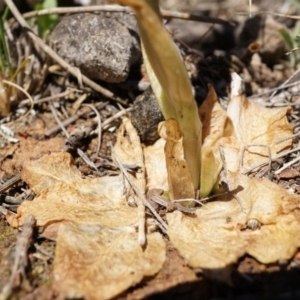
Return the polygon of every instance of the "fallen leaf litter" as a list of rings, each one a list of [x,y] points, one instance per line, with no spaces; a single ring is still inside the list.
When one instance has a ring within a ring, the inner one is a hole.
[[[298,248],[299,222],[298,212],[300,198],[266,179],[252,178],[239,174],[250,169],[259,161],[264,162],[291,148],[291,139],[277,145],[278,137],[290,137],[292,132],[286,118],[289,108],[277,109],[266,109],[248,101],[242,95],[237,95],[230,100],[235,101],[234,110],[229,107],[228,114],[220,108],[214,95],[207,99],[202,108],[208,107],[211,112],[211,124],[203,131],[208,159],[213,157],[216,162],[215,170],[221,170],[224,164],[220,157],[220,145],[224,150],[227,178],[230,190],[235,192],[241,200],[242,207],[230,193],[217,200],[197,209],[194,217],[179,211],[165,212],[168,225],[168,235],[172,243],[193,268],[199,269],[217,279],[228,281],[231,267],[240,257],[247,253],[266,264],[291,258]],[[26,163],[22,171],[22,178],[36,194],[34,201],[24,201],[18,210],[18,215],[9,214],[7,218],[12,225],[18,227],[22,226],[27,216],[33,214],[37,221],[37,225],[46,230],[56,223],[57,245],[54,266],[54,276],[59,292],[68,297],[82,297],[99,299],[99,290],[104,300],[113,297],[142,280],[144,276],[152,276],[160,270],[165,260],[165,244],[160,233],[150,231],[151,227],[146,224],[147,247],[143,250],[140,246],[137,225],[140,221],[139,209],[141,205],[122,175],[98,178],[84,178],[75,166],[69,154],[61,152],[46,155],[39,160]],[[145,196],[146,186],[168,190],[164,152],[165,142],[161,140],[137,153],[132,148],[128,151],[121,146],[133,137],[120,132],[115,148],[123,164],[135,164],[139,167],[134,180],[143,180],[142,184],[138,184],[140,190]],[[93,288],[94,281],[99,282],[97,294]],[[88,258],[88,261],[79,261],[78,257]],[[200,117],[208,114],[199,110]],[[254,124],[255,128],[249,128],[249,124]],[[154,160],[158,164],[153,168]],[[265,123],[256,122],[263,119]],[[91,246],[83,248],[83,244]],[[261,112],[262,117],[256,117]]]

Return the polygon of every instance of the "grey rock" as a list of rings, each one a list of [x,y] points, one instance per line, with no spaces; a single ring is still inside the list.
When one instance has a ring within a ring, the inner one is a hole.
[[[70,64],[79,68],[83,74],[92,79],[116,83],[125,81],[129,75],[130,67],[140,59],[141,53],[138,35],[134,16],[124,13],[103,13],[99,14],[85,13],[65,16],[57,25],[52,32],[50,39],[50,44],[55,51]]]

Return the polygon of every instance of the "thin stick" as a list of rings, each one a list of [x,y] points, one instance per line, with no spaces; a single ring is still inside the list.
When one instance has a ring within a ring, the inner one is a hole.
[[[70,14],[74,13],[95,12],[101,11],[108,12],[121,12],[132,13],[132,12],[129,8],[118,5],[90,5],[92,6],[76,7],[57,7],[28,12],[22,15],[24,19],[34,18],[35,17],[54,14]]]
[[[273,173],[276,175],[277,175],[281,173],[283,171],[297,162],[300,161],[300,156],[291,161],[283,165],[284,166]]]
[[[37,99],[38,100],[33,100],[33,104],[39,104],[51,101],[56,100],[59,98],[64,97],[72,93],[73,93],[73,91],[69,89],[61,93],[51,96],[43,98]],[[31,99],[25,99],[21,101],[19,105],[20,106],[27,104],[32,101],[29,100]]]
[[[298,148],[293,149],[278,155],[272,158],[271,161],[276,161],[278,159],[295,152],[300,151],[300,147],[296,147]],[[246,175],[250,173],[257,168],[267,165],[269,163],[269,159],[268,161],[263,162],[256,165],[255,165],[248,170],[249,171],[242,172],[243,175]]]
[[[283,139],[281,139],[275,142],[275,145],[279,144],[286,141],[287,140],[292,139],[300,135],[300,132],[299,132],[295,134],[294,134]]]
[[[300,68],[296,70],[284,83],[279,86],[279,88],[283,88],[287,86],[288,83],[300,73]],[[270,98],[272,98],[276,93],[276,91],[275,91],[271,94]]]
[[[21,91],[27,96],[31,104],[31,106],[29,110],[27,111],[25,115],[23,115],[18,119],[11,122],[10,123],[14,123],[28,116],[33,108],[34,104],[34,102],[30,94],[24,89],[18,85],[12,82],[6,80],[2,80],[2,82],[8,85],[12,86]],[[9,124],[9,123],[6,123],[6,125]]]
[[[279,90],[284,89],[290,87],[292,87],[298,84],[300,84],[300,81],[295,81],[297,82],[290,83],[283,86],[284,85],[271,89],[268,90],[268,91],[253,95],[252,96],[247,99],[250,99],[257,98],[268,94],[273,92],[277,92]],[[266,106],[273,106],[274,104],[270,103],[272,104],[266,104]]]
[[[0,299],[5,300],[9,298],[12,292],[14,282],[16,275],[20,272],[24,280],[25,276],[25,268],[27,267],[28,263],[27,253],[30,246],[33,232],[33,228],[36,221],[34,215],[28,215],[25,219],[21,234],[18,238],[16,244],[16,249],[14,263],[9,281],[8,282],[3,289],[0,295]]]
[[[40,47],[40,48],[54,60],[76,78],[78,74],[77,68],[70,65],[58,55],[37,36],[33,33],[31,29],[16,7],[12,0],[5,0],[5,2],[14,16],[18,22],[22,27],[27,29],[26,32],[28,36],[32,39],[33,43]],[[84,75],[82,75],[82,81],[98,92],[102,94],[106,97],[124,105],[128,104],[124,100],[116,96],[115,94],[101,86]]]
[[[49,104],[52,114],[53,114],[56,121],[61,128],[67,138],[70,138],[70,135],[59,118],[57,114],[56,110],[53,105],[52,103]],[[98,171],[98,170],[96,166],[89,158],[81,149],[77,148],[76,150],[78,155],[80,156],[87,165],[96,170],[97,173]]]
[[[269,146],[265,145],[258,144],[254,144],[252,145],[248,145],[243,147],[242,150],[240,161],[240,170],[242,170],[243,166],[243,162],[244,156],[246,149],[248,149],[252,147],[262,147],[267,148],[268,152],[268,156],[269,160],[268,159],[269,167],[269,173],[271,169],[272,158],[271,154],[271,150]]]
[[[131,179],[128,173],[122,164],[117,156],[113,147],[111,143],[111,148],[112,154],[114,157],[121,171],[124,175],[126,179],[136,194],[141,200],[144,206],[148,208],[156,218],[160,227],[165,234],[167,234],[167,230],[168,226],[152,206],[145,198],[143,194],[142,194],[134,183]]]
[[[24,19],[45,15],[54,14],[64,14],[84,12],[101,12],[99,11],[108,12],[118,12],[133,13],[129,8],[116,5],[94,5],[96,6],[74,7],[64,7],[47,9],[36,11],[34,11],[23,14]],[[182,19],[201,22],[206,23],[220,24],[226,26],[235,26],[235,24],[229,21],[218,18],[203,16],[187,13],[182,12],[165,10],[161,10],[161,13],[164,18],[171,18]]]
[[[167,208],[167,211],[171,211],[175,209],[180,211],[184,213],[193,214],[195,214],[198,208],[191,208],[185,207],[177,203],[179,203],[185,201],[195,202],[199,203],[199,201],[194,199],[180,199],[172,201],[168,200],[160,195],[152,194],[149,200],[151,200]]]
[[[252,0],[249,0],[249,16],[251,19],[252,13]]]
[[[300,16],[296,15],[292,15],[280,13],[269,11],[260,11],[256,12],[252,12],[252,14],[261,15],[265,15],[263,14],[267,15],[268,14],[280,17],[283,17],[291,19],[299,20],[300,18]],[[237,14],[241,15],[245,15],[250,13],[242,12],[237,12]]]
[[[102,136],[101,119],[100,113],[98,111],[93,105],[87,104],[82,104],[82,106],[85,106],[91,108],[95,113],[97,117],[98,125],[97,129],[98,133],[98,142],[96,150],[96,154],[98,157],[99,152],[100,152]]]
[[[63,126],[67,126],[71,124],[77,120],[79,118],[85,115],[87,115],[91,112],[85,113],[87,112],[82,112],[75,115],[74,115],[67,119],[63,121],[62,122]],[[45,136],[50,136],[55,133],[56,133],[61,130],[61,127],[58,125],[54,127],[45,132]],[[96,109],[101,109],[107,105],[109,103],[107,102],[103,102],[95,105]]]
[[[0,186],[0,193],[3,193],[4,192],[15,184],[21,180],[21,173],[19,173],[13,177]]]
[[[107,129],[109,124],[113,121],[117,119],[126,114],[132,110],[131,106],[130,108],[129,108],[122,110],[115,114],[111,117],[102,122],[102,129]]]
[[[61,129],[64,133],[67,138],[71,137],[70,136],[70,135],[66,129],[65,128],[62,122],[59,118],[57,114],[57,112],[55,108],[52,103],[49,103],[49,106],[52,113],[54,117],[56,122],[57,122]]]

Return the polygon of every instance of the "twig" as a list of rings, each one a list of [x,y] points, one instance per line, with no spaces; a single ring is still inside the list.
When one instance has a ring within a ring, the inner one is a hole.
[[[54,259],[54,255],[49,252],[42,247],[37,243],[34,243],[34,248],[35,246],[36,250],[43,254],[47,256],[51,259]]]
[[[9,298],[12,292],[13,288],[14,281],[19,272],[24,280],[25,276],[25,270],[28,264],[27,252],[30,246],[33,232],[33,228],[36,221],[34,215],[28,215],[25,219],[21,234],[19,236],[16,243],[16,248],[14,264],[12,270],[10,278],[8,282],[3,289],[0,295],[1,300],[5,300]]]
[[[96,154],[98,157],[99,152],[100,152],[102,136],[101,119],[100,113],[98,111],[93,105],[87,104],[82,104],[82,106],[90,107],[95,113],[97,117],[98,125],[97,129],[98,133],[98,142],[96,150]]]
[[[76,7],[58,7],[28,12],[23,14],[23,19],[27,19],[40,16],[55,14],[70,14],[74,13],[95,12],[102,12],[100,11],[109,12],[121,12],[132,13],[132,11],[127,7],[122,6],[118,5],[90,5],[92,6]]]
[[[80,148],[77,148],[76,150],[78,155],[79,155],[88,166],[92,168],[96,171],[98,175],[102,175],[99,172],[97,167],[89,158]]]
[[[111,144],[111,148],[112,154],[114,157],[117,163],[119,168],[124,175],[126,179],[136,194],[141,200],[144,206],[148,208],[156,218],[160,227],[165,234],[167,234],[167,225],[164,221],[152,206],[145,198],[143,194],[142,194],[134,183],[131,179],[128,173],[124,167],[123,166],[116,154],[114,149]]]
[[[14,123],[18,121],[23,118],[27,117],[30,113],[33,108],[34,104],[34,102],[31,96],[25,89],[18,85],[12,82],[6,80],[2,80],[2,82],[8,85],[12,86],[17,89],[24,93],[28,98],[31,104],[31,106],[28,111],[27,111],[25,115],[23,115],[18,119],[11,122],[10,123]],[[6,123],[6,125],[9,124],[9,123]]]
[[[79,118],[85,115],[87,115],[91,112],[85,113],[87,112],[80,112],[82,113],[78,113],[63,121],[62,122],[63,126],[67,126],[71,124],[77,120]],[[54,127],[45,132],[45,136],[50,136],[55,133],[56,133],[61,130],[61,127],[58,125]],[[99,110],[106,106],[109,103],[107,102],[102,102],[95,105],[95,108]]]
[[[243,162],[245,151],[245,150],[250,148],[251,147],[262,147],[267,148],[268,152],[268,156],[269,160],[268,159],[269,169],[269,173],[271,170],[271,166],[272,160],[271,151],[270,147],[266,145],[262,145],[258,144],[257,145],[253,144],[254,145],[247,145],[242,148],[242,151],[240,161],[240,171],[242,170],[243,166]]]
[[[300,156],[291,161],[283,165],[283,167],[275,171],[274,174],[277,175],[281,173],[281,172],[297,162],[300,161]]]
[[[148,197],[149,195],[149,200],[151,200],[167,208],[167,211],[172,211],[176,209],[184,213],[191,214],[195,214],[198,208],[193,208],[185,207],[179,204],[178,203],[186,201],[195,202],[199,203],[199,201],[195,199],[180,199],[172,201],[169,200],[165,198],[158,194],[152,193],[152,195],[150,190],[147,195]],[[203,203],[200,204],[203,205]]]
[[[13,177],[0,186],[0,193],[3,193],[4,192],[15,184],[21,180],[21,173],[16,174],[14,177]]]
[[[130,108],[129,108],[122,110],[115,114],[111,117],[102,122],[102,129],[106,129],[111,122],[117,119],[126,114],[132,110],[131,106]]]
[[[292,135],[291,135],[283,139],[281,139],[275,142],[275,145],[279,144],[286,141],[290,139],[292,139],[300,135],[300,132],[297,133]]]
[[[271,89],[268,90],[268,91],[253,95],[247,99],[252,99],[260,97],[268,94],[273,92],[277,92],[279,90],[284,89],[290,87],[292,87],[298,84],[300,84],[300,81],[298,81],[284,85],[282,85],[278,87]],[[273,106],[274,104],[270,103],[272,104],[266,104],[266,106]]]
[[[23,14],[23,17],[26,19],[39,16],[53,14],[64,14],[84,12],[98,12],[102,11],[107,12],[120,12],[133,13],[129,8],[116,5],[94,5],[96,6],[74,7],[64,7],[47,9],[36,11],[34,11]],[[218,18],[203,16],[187,13],[182,12],[165,10],[161,10],[161,13],[164,18],[173,18],[182,19],[201,22],[206,23],[220,24],[226,26],[235,26],[235,24],[229,21]]]
[[[33,104],[39,104],[51,101],[56,100],[59,98],[64,97],[74,92],[72,91],[74,90],[68,89],[67,90],[61,93],[51,96],[35,100],[33,100]],[[19,106],[22,106],[29,103],[30,101],[30,99],[25,99],[20,102]]]
[[[33,43],[40,47],[40,48],[54,60],[76,78],[78,74],[77,68],[73,67],[64,60],[58,55],[37,36],[33,33],[31,29],[16,7],[12,0],[5,0],[5,2],[14,16],[18,22],[22,27],[27,29],[26,32],[28,36],[32,39]],[[125,105],[128,104],[124,100],[116,96],[115,94],[101,86],[84,75],[82,75],[82,81],[98,92],[110,99]]]
[[[65,135],[69,140],[70,136],[70,135],[63,125],[63,124],[59,118],[57,114],[56,110],[53,105],[52,103],[49,104],[52,114],[53,114],[56,121],[61,128]],[[88,157],[81,149],[77,148],[76,150],[77,154],[81,157],[86,164],[96,170],[97,173],[98,171],[98,170],[96,166]]]
[[[296,147],[298,148],[293,149],[278,155],[272,158],[271,161],[276,161],[278,159],[295,152],[300,151],[300,147]],[[244,172],[241,173],[244,175],[246,175],[250,173],[257,168],[267,165],[269,163],[269,159],[268,161],[263,162],[256,165],[255,165],[248,170]]]
[[[194,14],[186,13],[182,12],[174,11],[161,10],[161,13],[164,18],[174,18],[187,20],[196,21],[203,23],[220,24],[226,26],[234,27],[235,25],[234,23],[229,21],[218,18],[203,16],[198,15]]]
[[[30,189],[25,191],[24,192],[16,197],[8,196],[5,197],[5,202],[13,204],[18,204],[18,205],[22,203],[26,197],[27,198],[32,192]]]
[[[293,79],[297,78],[297,76],[300,72],[300,68],[296,70],[284,83],[279,86],[279,88],[283,88],[287,86],[287,84],[289,84]],[[276,91],[275,91],[271,94],[270,98],[272,98],[276,93]]]
[[[253,12],[252,10],[252,14],[261,15],[265,15],[263,14],[267,15],[268,14],[280,17],[283,17],[291,19],[299,20],[300,18],[300,16],[296,15],[292,15],[280,13],[269,11],[263,11]],[[237,12],[237,14],[241,15],[245,15],[250,13],[241,12]]]
[[[57,122],[61,129],[64,133],[67,138],[71,137],[70,136],[70,135],[59,118],[57,114],[57,112],[53,104],[51,103],[49,103],[49,106],[52,113],[54,117],[56,122]]]

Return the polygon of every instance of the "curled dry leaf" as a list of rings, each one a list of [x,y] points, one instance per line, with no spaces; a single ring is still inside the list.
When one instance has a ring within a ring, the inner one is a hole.
[[[212,85],[209,85],[209,91],[205,101],[199,109],[199,114],[203,127],[202,137],[203,137],[201,168],[201,182],[200,193],[202,197],[208,196],[214,186],[217,182],[220,171],[222,167],[222,161],[220,157],[219,147],[225,137],[234,137],[234,130],[233,125],[225,110],[220,105],[218,102],[218,98]]]
[[[300,196],[290,194],[284,189],[266,179],[250,178],[243,175],[234,174],[235,180],[237,195],[241,201],[242,207],[234,197],[230,196],[219,201],[209,203],[196,212],[196,217],[192,218],[177,211],[167,215],[169,227],[168,232],[171,242],[187,260],[192,267],[213,270],[225,269],[232,264],[237,262],[238,258],[247,253],[251,255],[263,263],[271,263],[283,259],[290,259],[295,253],[300,245],[300,225],[298,211],[300,204]],[[260,229],[252,230],[247,227],[255,221],[260,225]]]
[[[197,210],[195,218],[177,211],[167,214],[168,232],[171,242],[192,267],[201,268],[219,279],[228,280],[228,274],[231,265],[246,253],[251,255],[263,263],[270,263],[278,260],[291,258],[300,245],[299,240],[300,224],[297,212],[300,205],[300,197],[296,195],[291,195],[284,189],[266,179],[249,178],[238,173],[239,167],[239,161],[243,148],[248,145],[259,144],[269,146],[272,155],[292,146],[290,140],[280,144],[276,144],[278,136],[282,138],[290,136],[292,132],[286,117],[289,109],[266,109],[248,101],[244,96],[235,95],[228,114],[219,106],[216,96],[212,88],[210,88],[209,95],[199,111],[204,126],[203,131],[204,140],[202,152],[203,156],[202,165],[206,166],[204,172],[211,169],[218,174],[223,163],[219,151],[219,145],[224,148],[226,168],[230,170],[226,173],[231,189],[236,193],[240,203],[232,196],[223,197]],[[259,146],[254,155],[250,152],[245,154],[244,165],[249,167],[253,164],[266,159],[266,148]],[[212,187],[213,181],[207,186]]]
[[[167,121],[159,123],[159,132],[160,136],[166,140],[164,148],[168,177],[169,191],[171,200],[193,198],[195,197],[195,193],[192,178],[186,161],[184,157],[183,142],[182,135],[178,124],[176,120],[172,119],[165,120]]]
[[[282,188],[266,179],[250,178],[239,174],[240,160],[244,147],[254,145],[260,145],[245,151],[243,158],[243,164],[246,168],[268,159],[268,148],[273,156],[283,150],[291,147],[291,139],[277,145],[278,136],[283,139],[291,135],[292,131],[286,116],[290,109],[267,109],[249,101],[242,95],[234,95],[228,108],[228,114],[222,110],[218,103],[214,90],[210,88],[208,96],[199,111],[203,126],[203,133],[204,141],[202,151],[203,176],[212,170],[218,174],[223,163],[226,167],[226,174],[230,189],[236,194],[235,198],[229,194],[198,209],[194,217],[189,216],[177,211],[167,214],[168,232],[171,242],[188,262],[190,266],[208,271],[213,277],[228,281],[228,271],[233,263],[237,262],[242,255],[248,253],[263,263],[269,263],[289,259],[294,255],[300,245],[300,225],[298,211],[300,204],[300,196],[292,195]],[[219,147],[223,148],[225,156],[222,163]],[[208,182],[208,189],[202,195],[208,193],[214,182]]]
[[[129,207],[124,190],[128,190],[129,186],[122,175],[98,178],[82,178],[69,153],[51,153],[38,160],[26,163],[23,168],[22,178],[37,195],[33,201],[24,201],[18,209],[17,215],[6,217],[12,226],[21,226],[28,214],[34,215],[37,221],[37,225],[46,228],[46,236],[56,237],[57,245],[56,254],[54,262],[54,283],[62,295],[69,298],[80,297],[87,299],[108,299],[117,295],[141,281],[144,276],[151,276],[159,271],[165,260],[165,244],[162,237],[159,233],[146,233],[147,244],[142,248],[139,240],[140,234],[135,228],[137,224],[144,230],[145,219],[144,208],[136,197],[137,207]],[[129,163],[138,166],[140,173],[133,180],[138,187],[142,188],[141,192],[145,193],[145,184],[143,160],[140,142],[135,131],[129,121],[125,118],[123,126],[119,132],[115,151],[123,163]],[[61,226],[53,226],[55,223]]]

